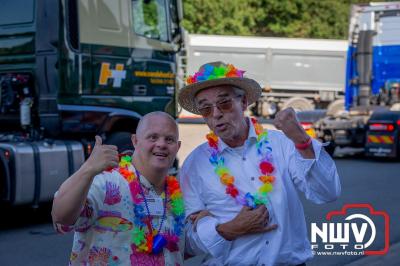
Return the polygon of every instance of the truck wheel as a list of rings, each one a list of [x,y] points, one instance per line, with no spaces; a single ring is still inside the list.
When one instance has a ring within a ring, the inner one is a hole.
[[[128,132],[116,132],[114,133],[113,133],[106,139],[105,144],[112,145],[114,145],[118,147],[118,151],[120,154],[123,153],[133,153],[134,149],[133,145],[132,144],[131,137],[132,133]]]
[[[345,110],[344,106],[345,102],[344,99],[338,99],[329,104],[327,108],[327,115],[334,116],[338,115],[341,112]]]
[[[314,107],[312,103],[308,100],[304,98],[300,97],[292,97],[294,98],[290,98],[284,102],[282,107],[281,110],[291,107],[296,111],[301,111],[314,110]]]
[[[276,114],[277,110],[277,106],[275,102],[264,101],[266,102],[260,102],[261,107],[260,108],[261,112],[260,112],[263,117],[272,117]]]
[[[277,105],[275,102],[271,101],[265,101],[261,100],[257,102],[255,106],[251,107],[251,111],[253,112],[253,116],[254,115],[266,118],[273,118],[277,111]]]
[[[390,109],[392,111],[400,111],[400,103],[396,103],[392,105]]]
[[[0,150],[0,205],[4,200],[11,201],[11,193],[9,185],[10,175],[9,169],[6,165],[6,159],[4,155],[2,150]]]

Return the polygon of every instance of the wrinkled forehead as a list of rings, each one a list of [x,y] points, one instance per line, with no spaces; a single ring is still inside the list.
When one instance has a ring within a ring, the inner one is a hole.
[[[198,106],[204,102],[212,102],[222,98],[234,96],[235,94],[235,87],[230,85],[224,85],[220,86],[212,87],[202,90],[195,95],[195,102]]]

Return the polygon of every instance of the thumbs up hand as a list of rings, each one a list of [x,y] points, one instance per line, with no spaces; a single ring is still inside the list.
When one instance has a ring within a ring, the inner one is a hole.
[[[95,146],[94,146],[91,154],[85,163],[90,170],[92,177],[111,167],[113,168],[118,166],[119,160],[118,154],[118,150],[117,146],[113,145],[103,145],[101,137],[96,135],[95,138]]]

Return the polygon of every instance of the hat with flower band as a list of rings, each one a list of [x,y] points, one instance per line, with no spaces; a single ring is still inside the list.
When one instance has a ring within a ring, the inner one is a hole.
[[[245,71],[237,69],[236,67],[231,64],[226,64],[222,62],[212,62],[202,65],[199,69],[193,76],[189,76],[186,80],[186,86],[181,89],[178,95],[178,103],[185,109],[196,114],[200,114],[197,108],[194,100],[196,95],[202,90],[218,86],[229,85],[243,90],[247,98],[248,106],[256,101],[261,95],[261,87],[255,80],[244,77],[243,75]]]

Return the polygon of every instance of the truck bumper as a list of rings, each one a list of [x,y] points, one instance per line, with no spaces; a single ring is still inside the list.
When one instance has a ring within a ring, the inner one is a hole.
[[[384,157],[393,158],[397,157],[398,151],[398,139],[397,134],[382,133],[380,134],[375,133],[367,132],[365,151],[366,156],[375,157]]]

